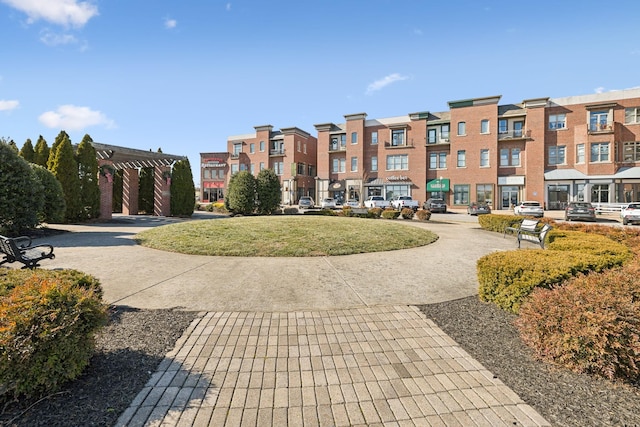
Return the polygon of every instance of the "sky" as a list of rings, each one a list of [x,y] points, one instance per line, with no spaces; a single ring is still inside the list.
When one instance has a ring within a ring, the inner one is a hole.
[[[275,130],[295,126],[317,136],[314,123],[344,123],[344,115],[366,112],[369,119],[392,117],[423,111],[448,111],[448,101],[502,95],[500,104],[517,103],[531,98],[581,95],[640,87],[640,3],[636,0],[601,1],[401,0],[188,0],[0,0],[0,138],[13,139],[20,148],[29,137],[34,145],[41,134],[51,146],[60,131],[65,130],[77,145],[86,133],[100,143],[188,156],[198,186],[200,153],[225,151],[228,136],[253,133],[255,126],[271,124]]]

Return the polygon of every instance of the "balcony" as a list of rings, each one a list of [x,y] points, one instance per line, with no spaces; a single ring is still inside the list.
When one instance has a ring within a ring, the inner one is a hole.
[[[517,130],[499,131],[498,136],[498,140],[507,140],[522,139],[526,139],[530,138],[531,131],[525,131],[521,129]]]
[[[590,134],[599,133],[611,133],[615,130],[614,129],[613,123],[591,123],[588,127],[588,131]]]
[[[414,146],[413,140],[409,141],[407,141],[402,143],[394,144],[393,144],[388,141],[384,141],[384,147],[387,149],[392,149],[409,148],[413,148]]]
[[[269,154],[271,156],[284,156],[285,154],[285,149],[283,148],[280,148],[276,149],[270,149]]]
[[[329,146],[329,152],[341,152],[346,151],[346,144],[342,145],[341,145],[337,143],[330,143]]]
[[[241,153],[231,153],[230,157],[232,160],[236,160],[239,159]]]

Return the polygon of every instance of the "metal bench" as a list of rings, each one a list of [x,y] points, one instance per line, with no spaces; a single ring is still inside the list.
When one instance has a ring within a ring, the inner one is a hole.
[[[33,245],[30,237],[24,236],[12,238],[0,236],[0,252],[3,256],[0,265],[8,263],[19,262],[24,264],[23,269],[27,268],[31,269],[39,267],[39,261],[46,259],[51,259],[55,258],[53,251],[54,249],[52,245],[48,244]]]
[[[539,229],[540,221],[535,220],[525,219],[518,224],[506,227],[505,226],[504,237],[508,231],[516,234],[519,249],[521,246],[521,241],[528,241],[534,243],[539,244],[542,249],[544,249],[544,245],[547,234],[552,228],[549,224],[545,224]]]

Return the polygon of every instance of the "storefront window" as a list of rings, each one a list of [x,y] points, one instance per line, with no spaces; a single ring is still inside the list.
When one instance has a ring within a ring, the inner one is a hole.
[[[454,199],[454,205],[469,205],[469,185],[454,185],[453,193]]]
[[[609,184],[593,184],[591,191],[591,203],[609,203]]]
[[[385,198],[390,201],[393,197],[401,195],[410,195],[410,190],[408,185],[389,185],[385,187],[385,191],[386,193]]]
[[[569,193],[570,185],[548,185],[548,198],[549,204],[548,209],[553,210],[562,210],[566,207],[569,197]]]

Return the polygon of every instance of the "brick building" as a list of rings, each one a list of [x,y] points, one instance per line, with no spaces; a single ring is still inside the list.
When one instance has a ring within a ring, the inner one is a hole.
[[[271,126],[256,127],[256,134],[229,137],[228,145],[232,167],[230,171],[271,167],[282,177],[284,203],[295,203],[301,195],[311,195],[317,199],[333,197],[340,201],[361,200],[370,195],[382,195],[388,199],[396,195],[410,195],[421,202],[430,197],[443,197],[451,207],[464,207],[473,201],[486,201],[495,209],[507,209],[521,200],[538,200],[548,209],[563,209],[567,201],[580,200],[602,203],[622,203],[640,200],[640,88],[574,97],[527,99],[518,104],[500,104],[500,96],[467,99],[448,102],[449,110],[444,112],[420,112],[392,118],[368,119],[366,113],[344,115],[344,123],[316,123],[317,139],[297,128],[288,128],[274,133]]]

